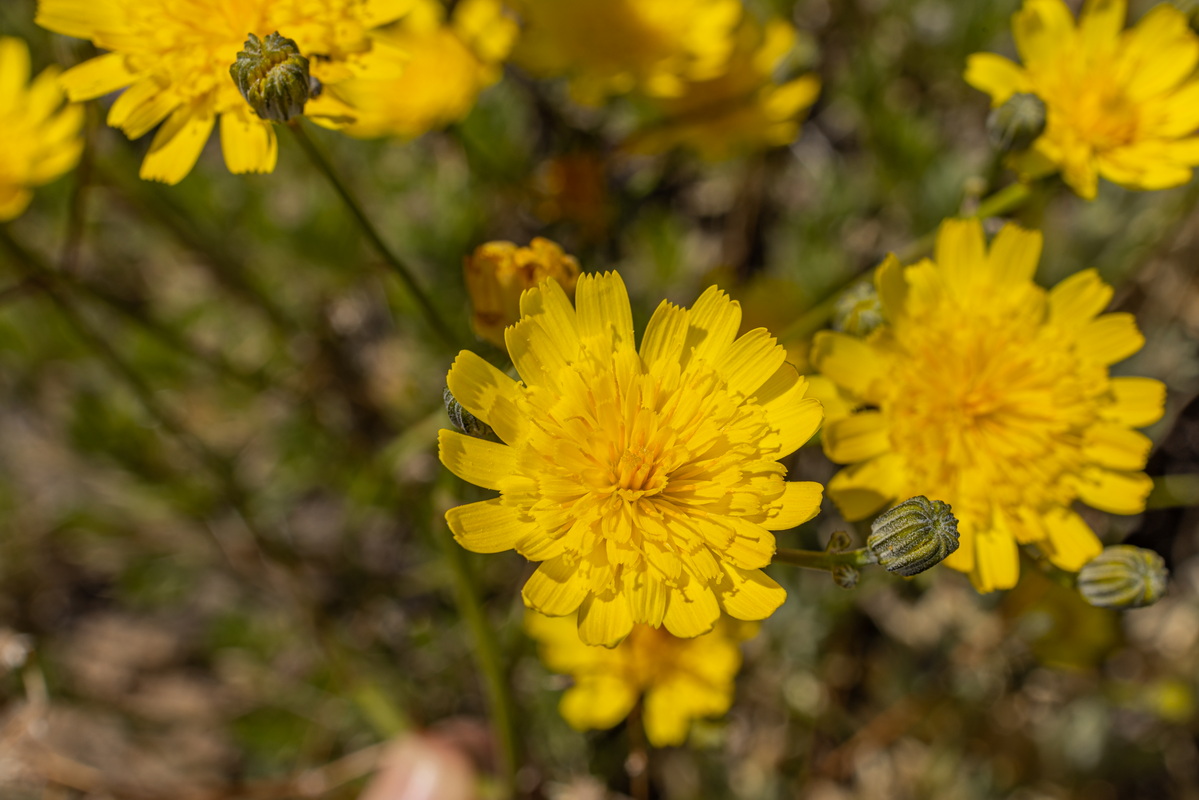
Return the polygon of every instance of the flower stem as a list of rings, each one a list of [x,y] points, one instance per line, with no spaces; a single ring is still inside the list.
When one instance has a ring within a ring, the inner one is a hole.
[[[876,563],[876,558],[868,549],[862,548],[844,552],[832,553],[825,551],[813,551],[781,548],[776,551],[772,563],[782,563],[814,570],[830,572],[840,566],[862,567]]]
[[[388,246],[335,169],[297,120],[287,125],[310,160],[327,179],[378,253],[404,284],[417,303],[429,324],[450,348],[457,348],[458,338],[418,282],[409,266]]]

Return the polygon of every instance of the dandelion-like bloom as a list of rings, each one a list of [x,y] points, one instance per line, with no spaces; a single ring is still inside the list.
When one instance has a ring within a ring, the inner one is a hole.
[[[296,42],[302,54],[310,59],[312,75],[326,87],[320,96],[307,102],[306,114],[333,122],[346,120],[354,111],[337,97],[336,85],[361,71],[360,57],[372,49],[375,29],[398,19],[411,7],[411,0],[224,0],[96,0],[39,0],[37,23],[50,30],[93,41],[97,47],[111,51],[66,71],[60,80],[72,100],[91,99],[124,89],[109,111],[107,122],[135,140],[160,125],[141,167],[141,178],[175,184],[193,168],[219,117],[221,145],[228,168],[235,173],[272,172],[277,161],[277,142],[272,124],[257,117],[230,77],[230,69],[251,33],[263,38],[275,31]]]
[[[989,53],[971,55],[965,75],[967,82],[990,95],[996,108],[1018,93],[1035,93],[1047,108],[1046,128],[1026,152],[1014,158],[1016,166],[1029,176],[1060,170],[1063,179],[1084,199],[1096,196],[1098,175],[1131,189],[1161,189],[1186,183],[1199,159],[1199,81],[1192,76],[1199,59],[1199,39],[1189,27],[1185,15],[1166,4],[1155,7],[1135,27],[1122,32],[1127,9],[1124,0],[1088,0],[1077,23],[1062,0],[1027,0],[1013,18],[1013,33],[1023,66]]]
[[[509,241],[494,241],[481,244],[464,262],[465,281],[472,307],[472,326],[477,336],[503,349],[505,345],[505,329],[520,319],[520,301],[522,293],[549,278],[562,285],[569,297],[573,297],[580,272],[577,260],[563,251],[555,242],[536,236],[527,247],[520,247]]]
[[[526,605],[554,617],[578,612],[579,635],[586,644],[616,645],[639,623],[666,628],[676,636],[691,637],[710,631],[723,612],[742,620],[764,620],[785,600],[785,590],[761,571],[775,553],[774,531],[792,528],[817,514],[823,488],[815,482],[785,482],[786,468],[777,462],[811,438],[822,418],[819,402],[805,398],[806,383],[784,359],[784,350],[763,328],[738,336],[740,307],[713,286],[688,310],[664,301],[653,315],[638,349],[625,285],[616,273],[579,278],[574,309],[559,283],[548,281],[522,295],[520,321],[506,330],[506,347],[523,381],[516,382],[469,351],[460,352],[446,380],[461,406],[491,426],[502,444],[443,430],[439,436],[441,462],[463,480],[500,492],[500,497],[450,509],[446,518],[458,542],[477,553],[515,549],[540,565],[522,589]]]
[[[794,49],[796,38],[795,28],[784,20],[774,19],[764,26],[747,14],[735,34],[735,47],[726,69],[719,75],[706,80],[688,82],[680,96],[661,98],[655,102],[663,116],[629,141],[628,148],[640,152],[660,152],[679,145],[689,146],[707,159],[718,160],[746,152],[791,143],[799,133],[800,119],[819,95],[820,81],[816,76],[809,74],[781,82],[775,79],[775,72]]]
[[[636,89],[653,96],[676,96],[682,93],[686,81],[712,79],[723,72],[734,46],[734,31],[744,11],[739,0],[517,0],[512,3],[525,25],[514,55],[516,61],[538,77],[569,76],[574,97],[585,104],[598,104],[609,95],[626,93]]]
[[[471,111],[480,92],[497,81],[501,74],[500,64],[507,56],[517,33],[517,24],[506,16],[498,0],[464,0],[456,6],[451,20],[446,23],[444,6],[437,0],[418,0],[413,10],[400,23],[376,34],[376,42],[388,44],[363,56],[362,76],[338,84],[338,96],[355,109],[355,120],[342,130],[358,137],[397,136],[410,139],[463,118]]]
[[[48,183],[73,168],[79,159],[84,144],[79,134],[83,119],[83,109],[73,105],[62,107],[63,93],[57,84],[58,68],[49,66],[30,83],[30,55],[24,40],[0,36],[0,221],[10,220],[24,212],[32,198],[32,188]]]
[[[979,592],[1012,587],[1018,579],[1018,544],[1034,544],[1058,567],[1074,572],[1101,551],[1097,537],[1071,506],[1076,499],[1113,514],[1142,512],[1152,482],[1142,471],[1150,448],[1150,439],[1131,429],[1154,423],[1162,414],[1165,387],[1155,379],[1109,376],[1109,366],[1137,351],[1144,342],[1130,313],[1102,313],[1113,293],[1093,269],[1079,272],[1047,291],[1033,284],[1042,235],[1008,224],[987,249],[979,221],[945,221],[938,234],[934,258],[905,268],[891,255],[874,276],[887,321],[864,338],[823,331],[813,343],[812,362],[854,400],[858,412],[826,424],[823,444],[832,461],[849,465],[829,482],[829,494],[849,520],[864,519],[892,501],[918,495],[949,503],[959,521],[960,547],[944,563],[968,574]]]
[[[639,699],[643,699],[643,721],[648,741],[657,747],[685,744],[691,720],[725,715],[732,702],[735,678],[741,664],[740,642],[755,636],[759,625],[722,620],[711,632],[694,638],[680,638],[646,625],[637,625],[621,644],[612,649],[584,644],[577,635],[574,616],[551,618],[535,612],[526,612],[525,629],[538,642],[541,659],[549,670],[572,676],[575,684],[564,693],[559,708],[564,719],[576,730],[610,729],[628,716]]]

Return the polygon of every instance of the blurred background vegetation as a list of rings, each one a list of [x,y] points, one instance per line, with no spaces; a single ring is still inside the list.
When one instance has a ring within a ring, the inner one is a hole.
[[[469,610],[481,607],[519,716],[519,789],[535,797],[587,800],[629,793],[627,730],[574,734],[555,712],[563,680],[545,672],[521,629],[519,587],[529,567],[518,555],[474,556],[452,542],[441,515],[449,504],[486,495],[456,481],[437,464],[434,431],[447,424],[440,394],[451,357],[294,140],[284,135],[274,175],[230,176],[214,143],[182,185],[169,188],[135,178],[147,140],[130,143],[90,104],[84,161],[4,231],[25,252],[0,248],[0,790],[4,798],[357,797],[374,745],[409,729],[434,729],[464,744],[485,771],[500,771]],[[891,250],[903,249],[1007,180],[985,138],[986,97],[961,81],[968,53],[1011,50],[1008,22],[1016,0],[771,0],[802,33],[798,59],[821,76],[824,90],[793,145],[713,164],[685,152],[633,157],[617,147],[632,111],[617,101],[601,112],[572,105],[562,84],[532,80],[512,66],[460,125],[410,141],[359,141],[309,127],[390,243],[412,264],[464,344],[500,363],[503,355],[470,338],[461,260],[484,240],[554,238],[588,270],[618,269],[630,287],[639,329],[662,296],[688,304],[713,281],[743,300],[748,325],[785,329]],[[1123,615],[1093,608],[1030,568],[1013,592],[978,597],[963,575],[940,569],[907,582],[873,570],[850,592],[821,574],[771,568],[791,596],[747,648],[731,714],[693,729],[690,747],[654,752],[648,769],[655,798],[1199,798],[1199,615],[1196,519],[1184,486],[1181,499],[1162,489],[1142,518],[1087,517],[1103,538],[1158,549],[1173,568],[1172,593],[1155,607]],[[1167,417],[1153,429],[1152,475],[1199,473],[1199,313],[1197,185],[1138,195],[1106,184],[1093,204],[1062,191],[1025,206],[1015,218],[1048,233],[1039,279],[1048,285],[1083,267],[1097,267],[1148,336],[1145,349],[1116,370],[1164,379],[1171,389]],[[35,28],[33,0],[4,0],[0,31],[30,42],[36,68],[88,58],[92,46]],[[783,545],[819,548],[842,523],[832,505]],[[825,483],[834,470],[815,447],[796,455],[796,474]]]

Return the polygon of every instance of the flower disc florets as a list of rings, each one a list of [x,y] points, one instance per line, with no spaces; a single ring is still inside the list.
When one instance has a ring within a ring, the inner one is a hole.
[[[1093,269],[1077,273],[1048,292],[1033,283],[1042,237],[1009,224],[999,232],[988,249],[978,220],[944,222],[937,238],[935,258],[904,268],[892,255],[874,276],[887,322],[864,339],[827,331],[815,337],[811,358],[819,370],[837,384],[859,411],[827,423],[822,441],[831,460],[848,465],[829,482],[829,494],[849,520],[864,519],[896,499],[921,495],[952,504],[962,544],[944,563],[967,573],[980,591],[1011,587],[1018,578],[1017,544],[1033,544],[1060,568],[1075,572],[1101,550],[1097,537],[1072,507],[1076,499],[1111,513],[1133,514],[1142,511],[1151,483],[1143,472],[1151,441],[1131,428],[1152,424],[1162,413],[1165,386],[1154,380],[1109,376],[1109,366],[1139,350],[1144,341],[1129,313],[1101,314],[1113,293]]]
[[[640,621],[687,638],[710,630],[722,612],[747,621],[768,617],[784,599],[785,591],[761,571],[776,550],[772,531],[791,528],[817,514],[822,490],[818,483],[784,481],[786,470],[777,460],[798,448],[817,430],[823,416],[818,401],[805,398],[806,383],[785,360],[785,350],[762,328],[738,337],[740,307],[713,286],[688,310],[663,302],[649,323],[640,348],[636,347],[628,298],[618,274],[580,277],[575,311],[558,282],[548,281],[521,297],[522,319],[506,331],[507,349],[523,381],[517,383],[469,351],[461,352],[446,380],[461,405],[491,426],[503,444],[490,443],[444,429],[439,437],[441,462],[466,481],[501,492],[499,498],[450,509],[446,518],[459,543],[481,553],[513,549],[542,564],[523,587],[525,604],[553,617],[579,612],[579,636],[589,644],[615,645]]]

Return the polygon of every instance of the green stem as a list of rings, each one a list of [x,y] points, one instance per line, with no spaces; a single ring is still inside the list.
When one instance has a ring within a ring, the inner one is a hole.
[[[296,120],[288,126],[296,139],[311,161],[330,183],[375,249],[393,271],[399,277],[415,300],[431,326],[449,347],[457,348],[458,338],[443,318],[430,298],[418,283],[412,271],[386,243],[330,162]]]
[[[1146,505],[1147,509],[1158,509],[1199,505],[1199,474],[1179,474],[1173,475],[1158,476],[1153,478],[1153,488],[1147,499]]]
[[[866,548],[837,553],[780,548],[775,553],[772,563],[782,563],[807,569],[830,572],[840,566],[864,567],[877,563],[874,555]]]
[[[826,298],[801,315],[777,336],[780,342],[806,339],[827,325],[832,318],[840,295],[874,267],[872,266],[856,271],[830,291]],[[1021,182],[1010,185],[992,194],[982,201],[975,212],[965,218],[982,219],[1009,213],[1020,207],[1033,196],[1032,185]],[[931,231],[898,251],[897,256],[902,263],[907,264],[930,250],[935,243],[936,231]]]

